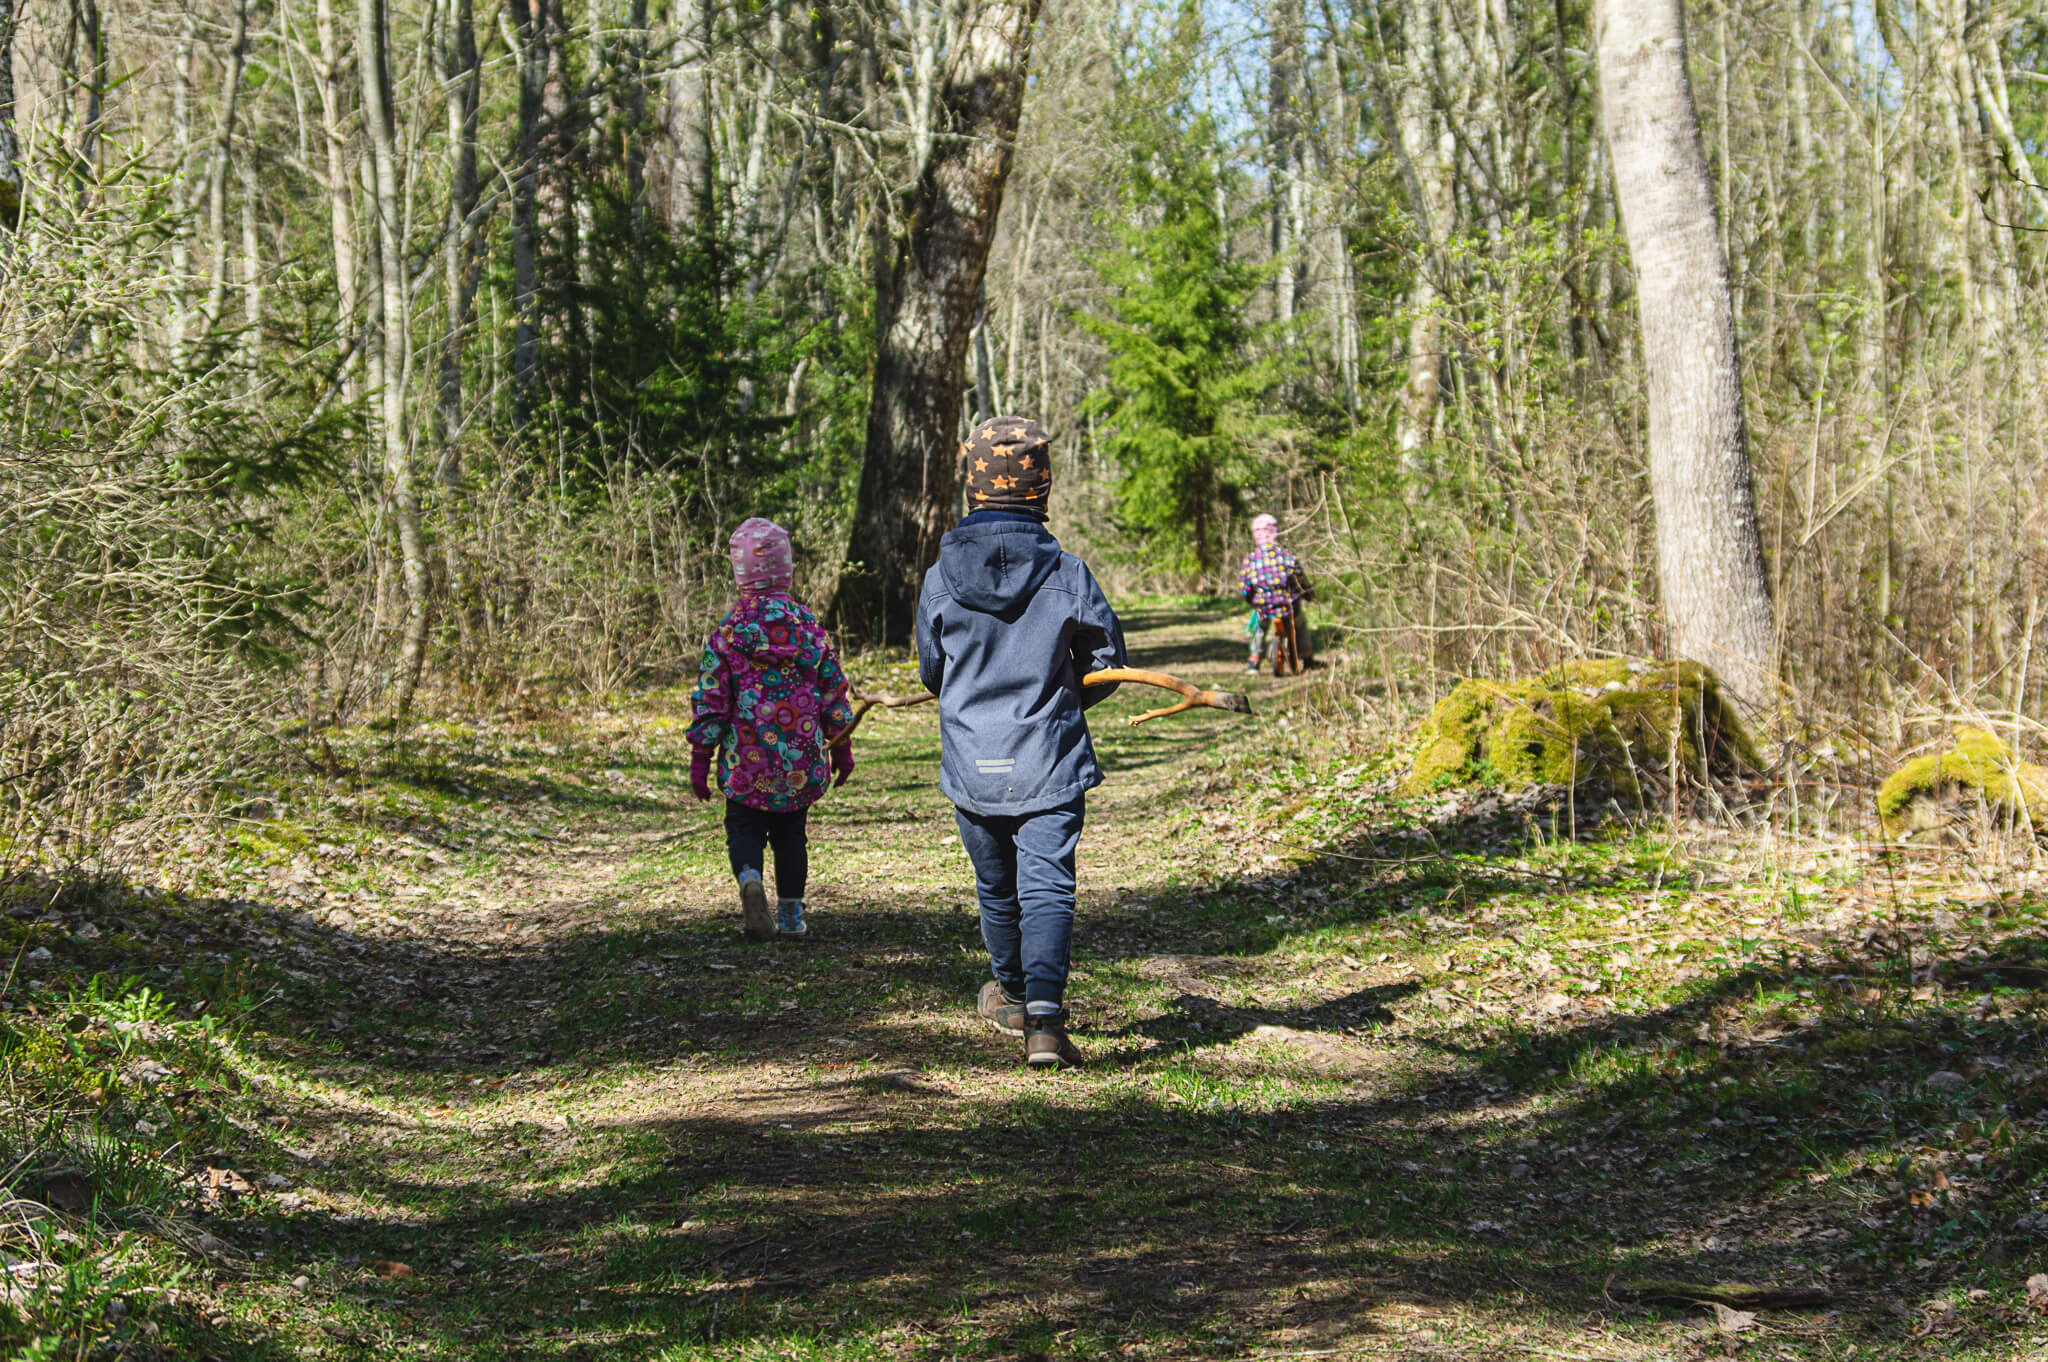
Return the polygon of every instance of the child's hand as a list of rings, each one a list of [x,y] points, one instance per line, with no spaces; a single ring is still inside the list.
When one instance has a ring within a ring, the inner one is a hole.
[[[690,775],[691,787],[696,798],[700,801],[709,801],[712,796],[709,782],[711,757],[710,749],[705,747],[693,747]]]
[[[832,784],[835,788],[843,786],[853,773],[855,765],[850,742],[845,742],[830,749],[829,756],[831,770],[835,777]]]

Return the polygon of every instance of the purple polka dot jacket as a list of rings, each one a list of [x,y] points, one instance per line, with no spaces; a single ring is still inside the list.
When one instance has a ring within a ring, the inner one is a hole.
[[[1308,595],[1308,583],[1299,561],[1291,551],[1277,545],[1264,545],[1256,548],[1243,559],[1240,570],[1241,595],[1263,618],[1270,619],[1292,615],[1296,601]]]

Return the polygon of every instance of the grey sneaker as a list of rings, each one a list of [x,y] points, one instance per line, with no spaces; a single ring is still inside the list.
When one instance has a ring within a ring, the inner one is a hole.
[[[749,871],[742,874],[738,882],[745,935],[754,940],[766,940],[777,935],[762,877],[758,872]]]
[[[990,980],[983,985],[978,997],[976,1008],[977,1015],[998,1029],[1011,1034],[1021,1034],[1024,1030],[1025,1002],[1010,999],[998,981]]]
[[[1056,1069],[1062,1067],[1079,1067],[1083,1061],[1082,1055],[1069,1038],[1066,1029],[1066,1016],[1063,1012],[1056,1015],[1026,1016],[1024,1030],[1026,1064],[1033,1069]]]
[[[805,916],[805,906],[802,900],[780,900],[778,905],[777,922],[777,933],[784,937],[799,937],[805,934],[808,928]]]

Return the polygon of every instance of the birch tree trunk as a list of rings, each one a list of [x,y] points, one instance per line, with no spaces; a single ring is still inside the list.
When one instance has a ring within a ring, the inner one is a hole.
[[[838,584],[837,614],[872,640],[907,641],[921,579],[957,509],[959,490],[957,447],[965,359],[1014,146],[1039,0],[951,0],[957,6],[946,65],[935,93],[922,173],[878,267],[878,345],[850,557],[861,564]]]
[[[1648,383],[1650,481],[1655,514],[1661,598],[1676,655],[1712,666],[1735,699],[1756,710],[1775,698],[1775,629],[1752,487],[1728,279],[1719,246],[1710,180],[1688,78],[1681,0],[1599,0],[1595,18],[1603,118],[1620,212],[1634,269]]]
[[[409,710],[422,671],[428,637],[431,586],[405,419],[409,342],[406,260],[402,237],[398,142],[390,78],[388,18],[383,0],[358,0],[358,64],[371,170],[371,209],[376,233],[382,328],[382,358],[377,419],[386,485],[399,547],[400,583],[406,609],[394,684],[395,709],[401,716]]]

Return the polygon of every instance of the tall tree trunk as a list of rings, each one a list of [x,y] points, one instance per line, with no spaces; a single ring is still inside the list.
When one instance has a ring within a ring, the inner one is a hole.
[[[520,83],[511,216],[514,330],[511,370],[514,432],[525,432],[532,418],[536,393],[539,345],[539,314],[537,246],[538,186],[543,148],[543,98],[548,69],[548,38],[545,0],[507,0],[518,41],[517,60]]]
[[[315,0],[315,26],[321,61],[315,85],[320,99],[324,182],[328,198],[330,238],[336,284],[337,339],[343,353],[341,393],[345,404],[352,404],[356,394],[349,351],[361,348],[361,305],[358,286],[359,263],[354,228],[348,144],[343,125],[343,55],[332,0]]]
[[[449,207],[443,247],[444,292],[447,306],[447,331],[441,348],[438,393],[439,434],[442,447],[439,479],[449,486],[460,480],[461,470],[457,439],[463,423],[463,356],[479,275],[479,261],[471,222],[479,197],[477,138],[481,75],[472,0],[449,0],[441,53],[449,147]]]
[[[14,41],[18,19],[18,0],[0,0],[0,230],[14,231],[19,225],[25,185],[21,164],[15,114],[15,88],[13,58]]]
[[[227,215],[228,183],[232,167],[233,139],[248,45],[247,32],[248,0],[236,0],[230,48],[224,66],[216,129],[209,155],[207,185],[208,266],[211,274],[202,320],[203,329],[211,331],[218,323],[224,307],[228,285]]]
[[[861,564],[838,584],[838,616],[872,639],[896,643],[908,639],[923,573],[936,557],[939,538],[956,513],[959,487],[957,443],[964,365],[1021,113],[1030,43],[1040,0],[952,0],[958,5],[947,62],[936,93],[923,170],[879,270],[877,356],[850,555]]]
[[[105,99],[109,74],[107,46],[102,16],[97,0],[84,0],[77,6],[85,52],[85,74],[82,82],[85,105],[79,129],[75,166],[76,204],[83,211],[90,203],[99,179]],[[0,93],[11,97],[11,70],[0,70]],[[14,219],[6,213],[4,202],[0,202],[0,227],[10,227]],[[0,137],[12,138],[11,117],[0,116],[0,122],[10,123]],[[5,184],[7,171],[0,171],[0,184]],[[11,68],[11,54],[0,65]]]
[[[1429,452],[1440,402],[1445,345],[1435,279],[1446,266],[1446,249],[1454,226],[1456,143],[1439,102],[1438,74],[1459,64],[1447,50],[1440,0],[1415,0],[1402,11],[1404,64],[1395,116],[1401,154],[1408,164],[1411,211],[1422,238],[1421,263],[1411,287],[1406,374],[1396,426],[1396,442],[1411,497],[1428,493],[1438,473]]]
[[[707,234],[714,228],[714,159],[711,124],[710,52],[715,19],[713,0],[683,0],[676,13],[673,67],[666,81],[663,120],[667,173],[664,209],[669,225],[679,232]]]
[[[386,485],[398,542],[405,615],[394,683],[394,706],[401,716],[409,710],[422,671],[428,637],[431,586],[407,430],[405,396],[409,355],[408,286],[402,227],[399,153],[390,76],[388,17],[383,0],[358,0],[358,64],[372,178],[371,208],[376,230],[382,329],[382,362],[377,421]]]
[[[169,364],[174,374],[185,368],[191,267],[191,240],[189,184],[192,133],[191,111],[197,18],[189,9],[184,15],[173,51],[172,136],[175,160],[172,182],[172,199],[175,212],[170,245],[172,279],[168,331]]]
[[[633,236],[636,241],[643,238],[647,211],[647,110],[649,90],[648,0],[627,0],[624,30],[621,47],[627,82],[626,125],[630,130],[625,159]]]
[[[1269,27],[1267,131],[1271,201],[1269,207],[1269,248],[1278,264],[1273,281],[1275,318],[1290,321],[1296,312],[1302,276],[1299,252],[1306,190],[1301,121],[1303,99],[1304,39],[1303,0],[1270,0]]]
[[[447,0],[441,55],[449,149],[449,205],[442,261],[447,330],[441,345],[437,391],[439,454],[437,481],[451,499],[457,496],[462,479],[463,381],[464,355],[482,261],[476,246],[476,225],[470,221],[479,201],[477,142],[481,71],[475,28],[473,0]],[[472,634],[466,591],[459,515],[445,517],[441,549],[448,591],[465,645]]]
[[[262,355],[263,281],[258,208],[259,179],[252,146],[252,154],[242,157],[237,168],[240,208],[241,255],[239,267],[239,279],[243,304],[242,362],[247,376],[248,392],[253,402],[258,392]],[[260,137],[251,140],[260,146]]]
[[[1595,15],[1604,129],[1611,149],[1617,199],[1636,276],[1649,398],[1649,471],[1655,512],[1661,596],[1676,655],[1711,665],[1736,699],[1757,710],[1775,698],[1775,631],[1750,471],[1728,280],[1718,241],[1711,186],[1687,73],[1681,0],[1599,0]]]
[[[760,247],[756,238],[759,225],[761,199],[764,191],[774,94],[778,69],[783,56],[784,20],[780,6],[771,10],[765,44],[765,58],[758,73],[751,111],[752,117],[736,195],[736,208],[733,235],[741,250],[752,252]]]

